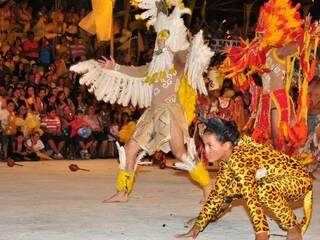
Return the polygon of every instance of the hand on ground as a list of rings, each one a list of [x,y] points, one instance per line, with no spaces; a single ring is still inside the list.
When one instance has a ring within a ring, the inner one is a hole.
[[[190,229],[190,231],[188,233],[180,234],[175,235],[175,238],[189,238],[196,239],[196,238],[198,235],[200,231],[198,227],[194,226],[192,227],[194,228]]]

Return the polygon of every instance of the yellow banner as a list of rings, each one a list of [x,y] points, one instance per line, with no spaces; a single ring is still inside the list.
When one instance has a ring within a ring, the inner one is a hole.
[[[96,34],[97,36],[97,40],[100,41],[108,41],[111,39],[113,19],[113,0],[92,0],[92,6],[93,10],[84,18],[80,21],[79,26],[86,31],[93,35]]]

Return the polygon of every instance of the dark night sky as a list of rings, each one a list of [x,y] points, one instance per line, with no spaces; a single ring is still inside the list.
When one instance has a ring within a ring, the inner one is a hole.
[[[312,16],[316,19],[320,19],[320,1],[318,0],[316,0],[314,5],[311,10],[311,12]]]
[[[223,11],[211,10],[207,12],[207,17],[213,16],[219,18],[223,18],[227,15],[233,15],[237,16],[239,20],[243,17],[241,12],[229,12]],[[80,6],[90,7],[91,0],[63,0],[65,6]],[[314,19],[320,19],[320,0],[314,0],[313,7],[311,7],[310,12]],[[37,9],[43,4],[47,6],[53,5],[55,0],[29,0],[30,5]],[[255,22],[259,9],[263,4],[266,0],[258,0],[255,4],[252,13],[252,17],[251,21]],[[223,8],[243,9],[242,8],[244,0],[235,1],[236,3],[229,4],[224,6]],[[294,0],[293,3],[298,3],[305,4],[312,3],[312,0]],[[123,0],[116,0],[116,6],[119,10],[123,8],[123,3],[122,5]],[[207,0],[207,7],[217,1],[221,2],[221,0]],[[197,0],[197,6],[201,6],[204,0]],[[186,6],[190,0],[185,0]],[[16,0],[16,2],[20,2],[24,0]],[[4,0],[0,0],[0,2],[4,2]],[[248,1],[253,1],[251,0],[245,0]],[[197,14],[197,11],[194,12]]]
[[[207,20],[214,19],[220,20],[233,18],[237,20],[242,25],[243,15],[243,10],[242,12],[244,0],[234,0],[234,3],[229,3],[219,7],[223,9],[218,10],[215,8],[210,10],[210,7],[213,7],[215,5],[215,1],[220,3],[218,4],[223,4],[223,1],[219,0],[207,0],[207,8],[208,10],[206,16],[207,16]],[[267,1],[265,0],[258,0],[254,5],[252,10],[250,23],[253,24],[257,21],[258,16],[260,7]],[[310,12],[314,20],[320,20],[320,0],[314,0],[313,6],[311,7]],[[197,7],[196,11],[194,11],[193,15],[199,15],[201,6],[204,0],[197,0]],[[300,3],[303,5],[310,3],[312,4],[312,0],[301,0],[299,1],[292,1],[295,3],[293,4]],[[231,10],[225,10],[229,8]],[[229,2],[228,0],[224,2]],[[184,1],[188,2],[187,0]],[[246,0],[251,1],[253,0]]]

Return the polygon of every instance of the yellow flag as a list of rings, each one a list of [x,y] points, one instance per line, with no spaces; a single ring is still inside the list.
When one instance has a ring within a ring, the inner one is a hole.
[[[113,16],[113,0],[92,0],[92,6],[93,10],[85,17],[80,21],[79,26],[86,31],[93,35],[96,34],[97,36],[97,40],[100,41],[106,41],[110,40],[112,32]]]

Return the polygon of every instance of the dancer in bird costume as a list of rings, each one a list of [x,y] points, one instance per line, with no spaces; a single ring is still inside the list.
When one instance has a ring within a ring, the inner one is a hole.
[[[135,16],[139,19],[147,20],[147,26],[153,26],[157,34],[154,52],[151,62],[144,66],[137,67],[118,65],[111,57],[111,60],[105,59],[99,62],[92,60],[79,63],[71,67],[72,71],[85,74],[80,78],[80,83],[88,86],[90,92],[94,93],[97,99],[112,103],[117,103],[126,106],[131,102],[132,106],[147,107],[147,109],[138,121],[135,132],[129,141],[123,146],[117,145],[119,151],[120,167],[116,188],[117,193],[104,201],[106,202],[127,202],[135,180],[137,164],[145,152],[151,155],[160,150],[166,153],[171,150],[179,162],[177,166],[189,171],[192,179],[203,188],[205,199],[211,191],[211,182],[209,174],[201,162],[197,158],[193,139],[188,136],[188,124],[193,120],[197,96],[197,91],[201,94],[208,94],[202,75],[207,68],[213,53],[203,41],[202,30],[190,39],[188,37],[188,31],[183,22],[182,15],[191,14],[190,9],[186,8],[182,1],[146,0],[133,0],[130,4],[145,10],[142,14]]]
[[[227,50],[228,54],[226,59],[220,68],[220,71],[226,74],[226,78],[232,78],[235,84],[244,89],[254,86],[252,76],[255,72],[261,75],[263,88],[258,91],[253,87],[253,95],[252,118],[250,122],[254,122],[254,126],[252,136],[257,142],[271,144],[278,150],[283,151],[291,155],[300,147],[305,143],[307,137],[308,87],[308,83],[314,76],[316,69],[316,53],[319,37],[319,23],[312,23],[309,17],[305,20],[301,19],[298,10],[300,5],[293,6],[290,0],[270,0],[261,7],[256,30],[256,37],[250,42],[242,40],[240,47],[232,47]],[[291,85],[295,63],[298,59],[300,63],[298,78],[299,97],[297,106],[294,106],[290,93]]]

